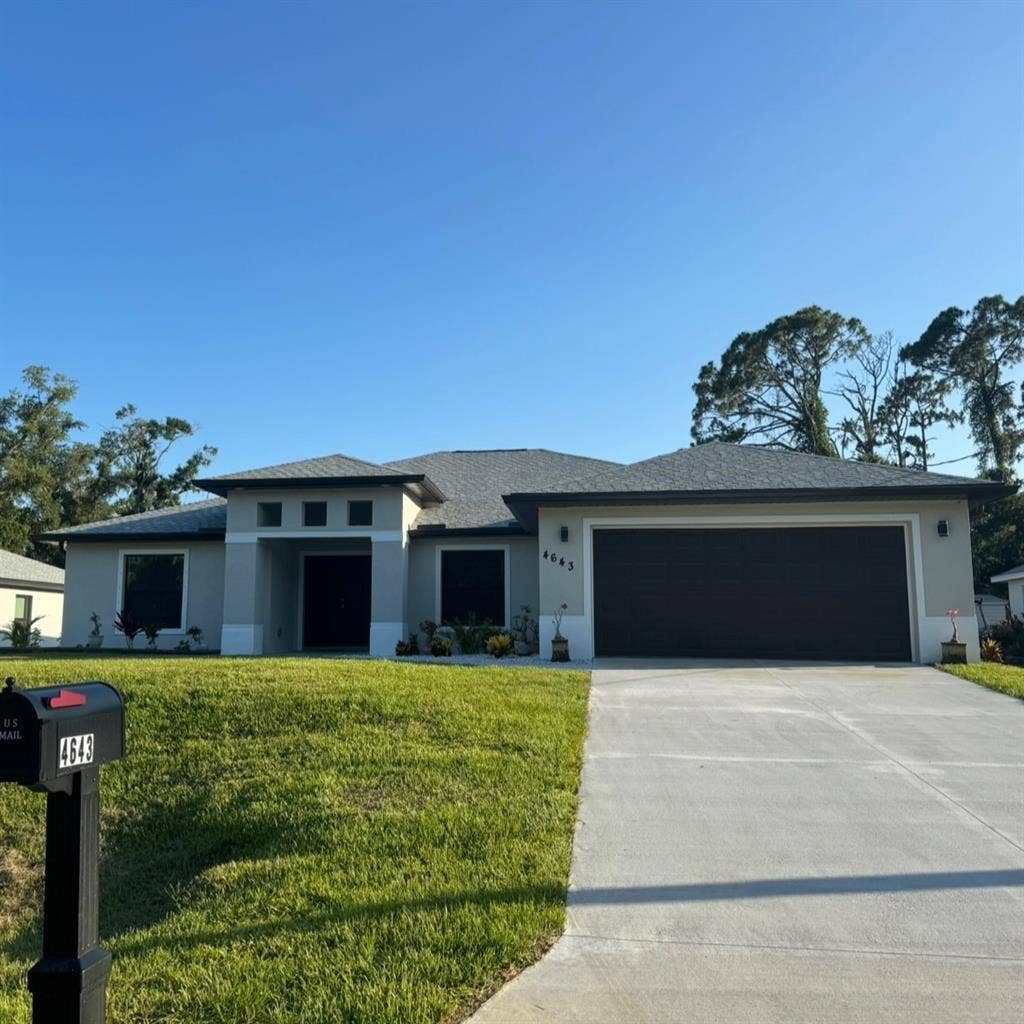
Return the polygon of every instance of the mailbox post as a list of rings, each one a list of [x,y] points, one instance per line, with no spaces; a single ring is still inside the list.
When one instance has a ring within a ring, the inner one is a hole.
[[[42,958],[28,971],[28,985],[33,997],[33,1024],[104,1024],[106,1013],[106,987],[111,965],[110,955],[98,945],[99,766],[125,756],[124,705],[119,691],[102,681],[26,690],[17,688],[10,677],[0,695],[0,782],[15,782],[47,793],[45,874]]]

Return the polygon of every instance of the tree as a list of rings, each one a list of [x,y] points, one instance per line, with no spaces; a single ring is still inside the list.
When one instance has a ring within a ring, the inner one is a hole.
[[[946,403],[950,387],[923,370],[911,371],[905,362],[898,361],[893,368],[888,391],[880,407],[878,414],[881,435],[891,459],[896,465],[927,471],[932,457],[931,444],[935,437],[928,432],[939,423],[951,427],[963,419],[963,414],[950,409]]]
[[[937,379],[963,391],[967,418],[982,473],[1009,482],[1015,478],[1016,466],[1024,449],[1024,411],[1017,403],[1016,384],[1007,378],[1007,373],[1024,359],[1024,295],[1011,304],[999,294],[982,298],[969,313],[952,306],[938,314],[917,342],[905,347],[899,355],[914,365],[935,375]]]
[[[991,577],[1013,566],[1024,563],[1024,495],[1019,493],[997,501],[988,503],[973,512],[971,518],[972,551],[976,592],[984,592],[996,589],[1005,594],[1005,585],[995,588],[991,582]]]
[[[181,495],[193,489],[193,483],[200,469],[210,464],[218,449],[205,444],[169,473],[162,472],[162,463],[177,440],[194,435],[194,426],[186,420],[170,416],[162,420],[141,418],[134,405],[128,404],[118,409],[115,415],[119,425],[103,434],[99,443],[96,462],[96,477],[112,498],[114,511],[118,514],[133,514],[180,503]]]
[[[97,496],[90,480],[90,465],[94,452],[92,446],[73,440],[71,434],[83,426],[68,408],[77,393],[77,383],[63,375],[51,373],[48,367],[32,365],[22,372],[23,388],[15,388],[0,399],[0,548],[60,564],[62,554],[52,545],[34,544],[33,535],[105,512],[105,502]]]
[[[882,411],[893,373],[893,355],[894,343],[891,331],[869,339],[854,355],[855,368],[841,370],[837,376],[837,389],[832,393],[844,401],[852,413],[840,423],[839,431],[844,458],[848,444],[852,447],[856,460],[871,462],[884,462],[882,451],[886,441]]]
[[[693,414],[692,435],[697,444],[712,440],[738,442],[754,439],[771,446],[829,456],[839,455],[829,431],[827,408],[822,397],[822,377],[828,368],[859,353],[870,338],[861,321],[813,306],[775,320],[758,331],[740,333],[730,344],[717,367],[713,361],[703,366],[694,388],[697,398]]]

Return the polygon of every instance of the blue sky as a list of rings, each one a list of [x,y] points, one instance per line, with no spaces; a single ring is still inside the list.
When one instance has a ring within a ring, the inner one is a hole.
[[[738,333],[815,302],[913,341],[941,308],[1024,287],[1024,6],[1007,4],[643,4],[24,4],[2,5],[2,251],[0,255],[0,391],[12,386],[22,365],[41,361],[80,380],[79,412],[94,433],[111,423],[117,405],[133,400],[146,415],[185,415],[220,452],[216,472],[340,451],[379,461],[441,448],[541,446],[630,461],[688,444],[695,373]],[[939,445],[947,459],[971,450],[962,435]]]

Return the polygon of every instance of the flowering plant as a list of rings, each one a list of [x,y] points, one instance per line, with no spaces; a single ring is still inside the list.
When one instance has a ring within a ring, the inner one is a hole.
[[[955,643],[959,642],[957,623],[957,619],[960,614],[959,609],[948,609],[947,614],[952,624],[953,630],[953,634],[951,642]]]
[[[560,628],[563,616],[567,608],[567,604],[563,602],[554,612],[554,616],[552,621],[555,628],[554,640],[564,640]]]

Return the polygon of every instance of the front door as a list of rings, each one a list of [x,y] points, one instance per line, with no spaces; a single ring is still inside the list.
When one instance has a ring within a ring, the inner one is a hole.
[[[303,646],[307,648],[368,648],[370,628],[371,555],[306,555],[304,566]]]

